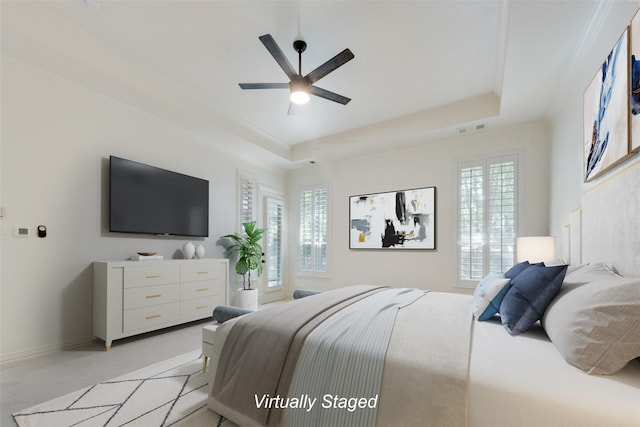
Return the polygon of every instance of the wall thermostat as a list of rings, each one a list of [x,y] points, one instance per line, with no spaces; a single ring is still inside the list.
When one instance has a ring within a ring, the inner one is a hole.
[[[47,233],[46,228],[44,225],[39,225],[37,228],[37,233],[38,237],[42,238],[46,237]]]
[[[14,237],[29,237],[30,235],[30,231],[29,227],[16,226],[15,228],[14,226]]]

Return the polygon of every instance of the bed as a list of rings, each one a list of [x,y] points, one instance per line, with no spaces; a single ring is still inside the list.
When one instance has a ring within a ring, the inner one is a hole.
[[[474,296],[370,286],[355,286],[319,294],[234,319],[217,328],[211,365],[212,384],[207,407],[225,418],[224,426],[351,426],[541,426],[640,426],[640,334],[640,280],[620,277],[603,263],[576,266],[568,274],[565,266],[527,266],[523,271],[552,274],[558,289],[546,296],[544,315],[522,330],[508,329],[501,316],[491,315],[480,321],[479,300],[487,296],[477,290]],[[348,322],[355,317],[375,331],[375,338],[366,336],[367,327],[359,332],[360,342],[340,341],[349,330],[359,330]],[[508,279],[510,289],[501,296],[504,303],[521,280]],[[392,313],[392,324],[372,316],[372,312]],[[383,349],[371,355],[374,340],[383,341]],[[495,301],[494,289],[487,302]],[[497,277],[486,281],[497,284]],[[490,303],[480,307],[489,311]]]

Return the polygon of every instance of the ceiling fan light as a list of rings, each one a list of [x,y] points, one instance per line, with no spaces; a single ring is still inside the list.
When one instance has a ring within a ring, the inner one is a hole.
[[[290,100],[292,103],[300,105],[308,103],[310,99],[309,90],[309,84],[301,78],[294,78],[289,82],[290,88]]]
[[[291,92],[290,97],[291,102],[295,103],[296,104],[301,105],[305,104],[309,102],[310,98],[309,94],[306,91],[298,89]]]

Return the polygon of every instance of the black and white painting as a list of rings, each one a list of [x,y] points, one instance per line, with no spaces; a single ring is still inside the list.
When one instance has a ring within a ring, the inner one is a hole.
[[[354,196],[350,196],[350,249],[405,249],[436,250],[435,232],[436,228],[436,187],[431,187]]]

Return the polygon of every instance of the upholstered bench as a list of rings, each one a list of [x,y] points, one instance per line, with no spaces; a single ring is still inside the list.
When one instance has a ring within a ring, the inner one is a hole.
[[[203,372],[206,372],[207,363],[209,358],[213,355],[213,340],[215,332],[218,326],[217,324],[213,324],[204,326],[202,330],[202,355],[203,361],[202,368]]]
[[[220,323],[223,323],[233,318],[253,312],[252,311],[237,307],[227,306],[216,306],[213,311],[212,317],[218,324],[207,325],[202,328],[202,346],[203,368],[203,372],[206,372],[206,368],[208,360],[213,354],[213,344],[215,331]]]
[[[212,316],[217,323],[215,324],[204,326],[202,332],[202,342],[203,372],[206,372],[207,363],[209,358],[213,355],[213,344],[215,331],[220,323],[223,323],[233,318],[250,313],[253,311],[237,307],[221,305],[214,308]],[[295,299],[299,299],[319,293],[319,291],[306,290],[302,289],[294,290],[293,297]]]
[[[233,318],[246,314],[253,312],[252,310],[231,306],[222,305],[214,308],[212,316],[214,320],[219,323],[223,323]]]
[[[320,291],[309,290],[301,289],[295,289],[293,293],[293,299],[298,299],[313,295],[320,293]]]

